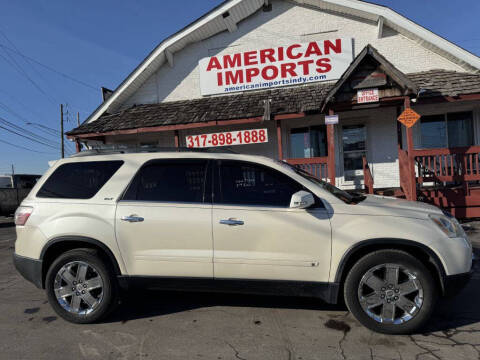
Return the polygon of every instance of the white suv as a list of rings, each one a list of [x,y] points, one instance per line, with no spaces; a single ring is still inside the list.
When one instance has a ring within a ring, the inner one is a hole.
[[[469,278],[472,266],[472,246],[457,220],[434,206],[379,196],[353,196],[290,165],[264,157],[221,153],[197,152],[151,152],[147,153],[105,153],[76,156],[56,162],[38,182],[16,213],[17,236],[14,259],[18,271],[39,288],[45,288],[52,308],[63,318],[76,323],[90,323],[103,317],[116,305],[119,290],[139,285],[153,288],[313,296],[332,304],[344,299],[349,309],[363,325],[376,331],[387,333],[410,333],[427,322],[439,296],[461,288]]]

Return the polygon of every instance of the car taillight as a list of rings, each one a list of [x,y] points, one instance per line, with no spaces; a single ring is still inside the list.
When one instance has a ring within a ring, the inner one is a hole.
[[[20,226],[24,226],[27,221],[29,217],[32,213],[33,211],[33,207],[23,206],[21,206],[16,210],[14,219],[15,225]]]

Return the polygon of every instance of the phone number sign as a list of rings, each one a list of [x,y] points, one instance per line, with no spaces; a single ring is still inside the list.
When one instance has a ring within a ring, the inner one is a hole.
[[[225,132],[206,134],[192,135],[186,136],[186,143],[188,148],[201,148],[225,146],[240,145],[248,144],[267,143],[268,141],[268,133],[267,129],[255,129],[251,130],[244,130]]]

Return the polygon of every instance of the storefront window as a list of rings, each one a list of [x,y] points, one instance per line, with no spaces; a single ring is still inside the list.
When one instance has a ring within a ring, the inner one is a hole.
[[[423,116],[421,119],[421,148],[463,147],[473,145],[473,127],[472,112],[460,112],[458,113],[451,113],[439,115]]]
[[[306,158],[327,156],[326,126],[321,125],[319,126],[315,126],[291,129],[290,134],[290,158]]]
[[[448,141],[449,147],[456,147],[473,146],[473,121],[471,112],[461,112],[459,113],[453,113],[447,114]]]

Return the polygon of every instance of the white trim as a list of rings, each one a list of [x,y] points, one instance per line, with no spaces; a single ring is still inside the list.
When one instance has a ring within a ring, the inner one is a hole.
[[[317,2],[345,8],[346,12],[350,9],[357,15],[362,17],[362,13],[368,15],[380,16],[384,18],[384,24],[389,26],[402,33],[412,34],[419,38],[452,55],[458,59],[475,68],[480,70],[480,58],[449,41],[410,20],[402,15],[387,7],[362,1],[356,0],[296,0],[296,2],[312,5]]]
[[[445,52],[444,57],[449,54],[458,60],[460,65],[472,67],[480,72],[480,58],[426,29],[387,7],[356,0],[293,0],[295,3],[327,9],[365,18],[374,21],[379,21],[382,17],[384,24],[407,36],[418,38],[422,45],[426,47],[438,49]],[[94,121],[110,108],[137,79],[149,74],[148,70],[152,72],[162,65],[161,56],[166,57],[169,64],[173,67],[173,47],[190,35],[197,31],[201,32],[203,28],[227,11],[232,12],[233,7],[244,4],[242,20],[262,8],[263,4],[268,4],[268,0],[230,0],[183,30],[162,42],[125,80],[113,93],[110,97],[99,106],[87,119],[87,123]],[[170,47],[171,56],[165,51]],[[231,26],[225,30],[234,30]],[[246,8],[250,9],[247,14]]]
[[[384,19],[383,16],[379,16],[377,23],[377,38],[380,39],[384,36],[383,35]]]
[[[173,67],[174,65],[174,61],[173,54],[169,49],[165,49],[165,55],[168,63],[170,67]]]
[[[89,123],[99,118],[109,107],[146,69],[168,48],[195,31],[206,25],[225,12],[228,11],[235,6],[247,0],[231,0],[210,13],[202,19],[194,23],[177,34],[169,38],[163,42],[142,62],[112,94],[104,103],[87,118],[86,122]],[[262,1],[260,7],[264,4]]]

